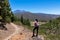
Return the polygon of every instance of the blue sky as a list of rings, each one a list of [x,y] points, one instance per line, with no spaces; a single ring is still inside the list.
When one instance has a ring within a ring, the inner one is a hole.
[[[9,1],[12,11],[17,10],[22,10],[29,11],[35,13],[44,13],[51,14],[55,14],[60,15],[60,0],[9,0]]]

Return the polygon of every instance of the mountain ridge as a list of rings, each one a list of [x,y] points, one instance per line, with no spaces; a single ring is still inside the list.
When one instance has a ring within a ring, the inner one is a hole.
[[[20,18],[22,14],[24,18],[26,19],[35,20],[33,19],[44,20],[46,21],[54,19],[60,16],[60,15],[47,14],[43,13],[34,13],[22,10],[17,10],[13,12],[15,16],[18,16],[16,17]]]

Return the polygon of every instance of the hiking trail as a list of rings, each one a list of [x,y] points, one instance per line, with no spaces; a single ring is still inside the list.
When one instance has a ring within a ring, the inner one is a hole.
[[[44,40],[44,37],[42,35],[38,35],[38,37],[33,37],[32,39],[31,35],[32,37],[32,32],[28,29],[23,27],[23,26],[16,25],[12,23],[11,24],[14,28],[15,26],[15,32],[3,40]]]

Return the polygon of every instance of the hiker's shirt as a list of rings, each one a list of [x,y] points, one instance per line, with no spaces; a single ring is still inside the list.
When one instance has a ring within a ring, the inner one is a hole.
[[[35,20],[34,25],[35,27],[39,27],[39,23],[36,21]]]

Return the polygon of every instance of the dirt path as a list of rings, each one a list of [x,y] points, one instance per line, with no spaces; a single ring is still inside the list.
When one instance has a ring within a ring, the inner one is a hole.
[[[32,34],[33,33],[29,30],[21,26],[16,25],[12,23],[10,24],[13,25],[15,27],[16,31],[4,40],[44,40],[43,36],[41,35],[40,35],[37,37],[31,38]]]
[[[12,23],[11,24],[15,29],[15,30],[10,36],[3,40],[8,40],[9,39],[14,35],[18,33],[19,28]]]
[[[8,29],[6,30],[0,30],[0,40],[4,40],[5,38],[9,36],[15,32],[15,27],[10,24],[6,24],[5,27]]]

